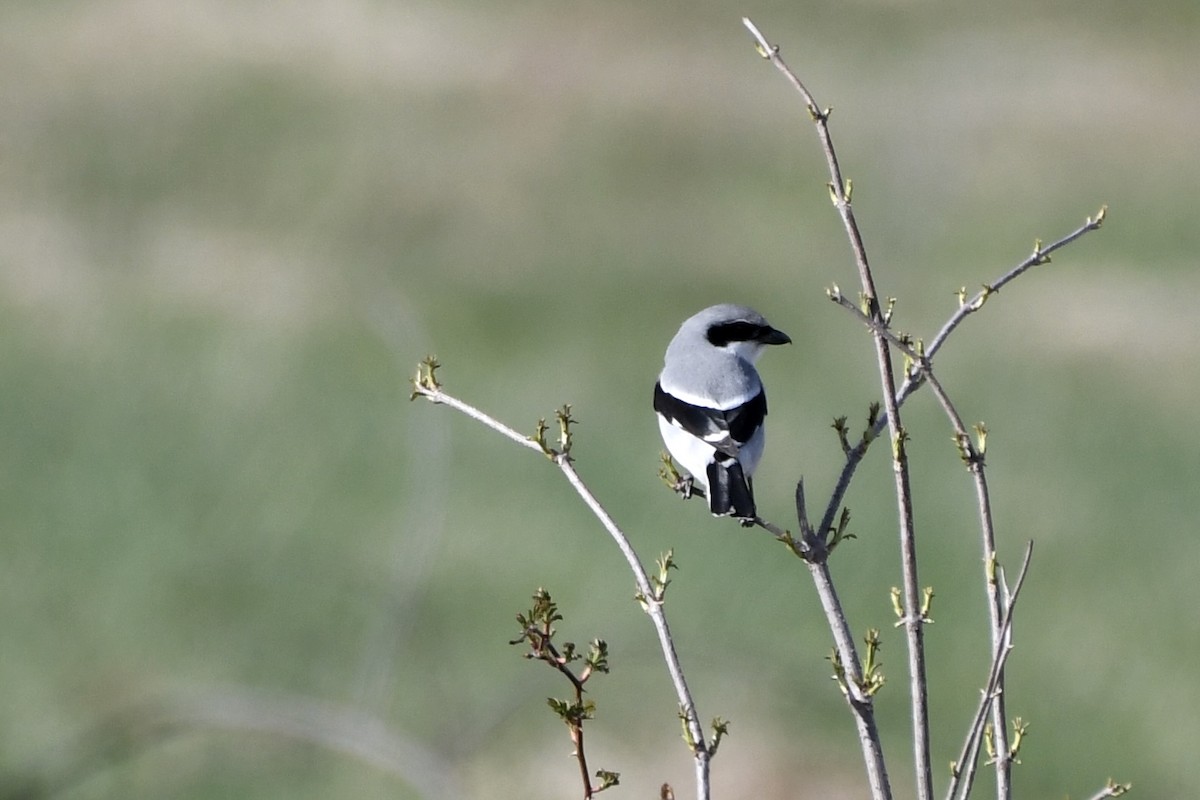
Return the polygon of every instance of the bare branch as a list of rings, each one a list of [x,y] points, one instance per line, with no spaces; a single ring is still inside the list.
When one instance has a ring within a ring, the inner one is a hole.
[[[916,544],[909,471],[905,445],[907,438],[899,414],[899,406],[888,340],[873,326],[873,337],[891,440],[900,532],[901,558],[906,615],[904,624],[908,646],[914,759],[918,800],[932,800],[927,688],[923,636],[924,620],[919,612],[921,596],[917,570]],[[862,237],[851,204],[852,184],[843,178],[828,125],[829,109],[821,110],[810,92],[782,59],[778,47],[771,45],[749,18],[744,23],[755,39],[759,53],[776,67],[801,95],[814,122],[826,159],[831,179],[829,186],[831,198],[841,218],[857,267],[867,314],[881,326],[886,326],[886,317],[881,308]]]
[[[500,422],[486,413],[443,392],[431,369],[428,378],[423,378],[420,373],[414,381],[413,397],[424,396],[434,403],[446,405],[478,421],[519,445],[539,452],[543,451],[534,439]],[[432,364],[435,370],[439,365],[434,358],[428,357],[422,366]]]
[[[561,450],[546,445],[544,423],[531,440],[476,408],[446,393],[429,369],[428,374],[420,371],[413,383],[413,396],[423,396],[435,403],[447,405],[482,423],[517,443],[544,454],[555,464],[617,545],[633,573],[637,589],[637,598],[654,625],[672,683],[675,689],[685,727],[688,745],[693,754],[698,800],[708,800],[710,793],[709,775],[711,752],[675,648],[663,606],[663,592],[657,591],[628,538],[582,480],[575,468],[569,452],[571,418],[567,407],[559,414]],[[428,358],[425,363],[437,363]]]
[[[1036,245],[1032,254],[968,301],[963,293],[959,308],[943,326],[930,344],[922,348],[914,348],[910,341],[897,336],[885,325],[869,316],[836,289],[829,291],[829,297],[870,327],[877,336],[883,336],[906,355],[910,362],[904,382],[898,391],[897,400],[900,405],[921,386],[928,383],[951,422],[960,452],[974,479],[979,509],[994,658],[1006,659],[1010,631],[1002,632],[1002,604],[994,570],[996,549],[988,486],[984,469],[983,445],[974,446],[963,422],[932,370],[932,358],[966,317],[981,309],[989,296],[1033,267],[1050,262],[1050,254],[1100,227],[1108,210],[1103,206],[1095,217],[1088,217],[1082,226],[1048,246]],[[996,760],[998,797],[1005,798],[1011,794],[1009,775],[1011,763],[1008,749],[1002,660],[997,689],[987,695],[992,712],[997,751],[1005,754]],[[855,471],[873,437],[881,432],[887,420],[883,418],[875,423],[858,447],[847,451],[847,457],[821,524],[828,526],[839,508]],[[973,760],[968,766],[972,773],[975,767]],[[963,770],[961,758],[956,770]],[[971,758],[977,757],[977,747]]]
[[[527,644],[529,648],[523,657],[546,664],[566,678],[571,684],[574,697],[570,702],[549,697],[548,703],[557,716],[567,725],[574,749],[573,754],[579,767],[585,800],[591,800],[595,795],[619,782],[619,774],[606,770],[597,771],[603,782],[597,787],[592,785],[584,741],[584,723],[594,717],[595,703],[584,698],[586,684],[595,674],[609,672],[607,643],[602,639],[592,639],[585,657],[570,641],[560,647],[553,642],[558,632],[554,623],[564,620],[556,604],[545,588],[540,588],[533,594],[530,610],[516,614],[521,629],[519,637],[510,641],[510,645]],[[571,665],[579,661],[583,662],[578,675]]]
[[[790,532],[767,520],[757,515],[752,521],[753,525],[762,528],[772,534],[777,539],[781,541],[785,541],[791,537]]]
[[[950,335],[966,317],[981,309],[987,298],[998,289],[1036,265],[1047,263],[1049,254],[1074,242],[1090,232],[1099,229],[1106,218],[1107,208],[1103,207],[1095,217],[1087,217],[1083,225],[1050,245],[1041,248],[989,285],[991,290],[982,290],[969,301],[964,296],[960,306],[925,348],[925,357],[930,360],[940,350]],[[829,528],[838,512],[853,477],[869,446],[888,424],[886,417],[880,417],[868,431],[869,436],[856,448],[847,453],[845,461],[821,521],[821,530]],[[897,402],[902,405],[924,383],[924,374],[919,371],[909,373],[897,392]]]
[[[893,346],[914,362],[920,361],[923,357],[919,351],[913,347],[910,340],[897,334],[881,319],[868,315],[857,305],[843,295],[840,291],[830,290],[827,294],[830,299],[841,307],[849,312],[870,329],[874,334],[882,336]]]
[[[972,475],[976,491],[983,549],[984,583],[987,596],[994,659],[1007,646],[1008,637],[1003,631],[1003,601],[995,564],[997,550],[982,445],[978,448],[973,444],[961,417],[933,371],[928,356],[871,319],[839,293],[830,293],[831,298],[865,322],[880,335],[885,336],[904,352],[911,362],[909,373],[927,381],[950,422],[960,455]],[[1002,800],[1011,796],[1011,766],[1013,758],[1009,743],[1003,670],[1000,671],[991,703],[995,751],[1000,754],[995,760],[998,798]]]
[[[818,535],[813,531],[807,517],[802,479],[797,483],[795,498],[800,535],[798,539],[766,520],[756,517],[755,524],[770,532],[805,562],[810,572],[835,643],[835,674],[851,709],[867,765],[873,798],[890,797],[890,788],[880,739],[874,716],[873,695],[878,685],[872,686],[858,655],[853,635],[836,591],[827,563],[828,556],[837,539],[827,544],[824,533]]]
[[[1123,795],[1132,789],[1132,783],[1119,784],[1115,782],[1110,778],[1105,787],[1090,797],[1089,800],[1103,800],[1106,798],[1118,797]]]
[[[1016,604],[1029,569],[1033,548],[1033,541],[1027,544],[1021,568],[1016,581],[1006,599],[999,635],[1004,646],[994,650],[981,700],[969,729],[968,734],[955,765],[954,773],[946,795],[947,800],[955,800],[956,795],[963,800],[970,794],[988,712],[1000,690],[1005,664],[1012,648],[1010,636]]]
[[[840,682],[851,710],[867,770],[872,798],[891,798],[890,784],[878,729],[875,721],[873,699],[863,688],[865,684],[861,664],[850,628],[843,611],[826,562],[807,561],[807,564],[835,641],[835,652],[845,673],[844,679]]]
[[[928,357],[932,358],[945,342],[948,337],[966,317],[980,310],[990,296],[1034,266],[1050,263],[1052,253],[1060,249],[1102,226],[1107,214],[1107,206],[1103,206],[1094,217],[1088,216],[1083,225],[1060,239],[1047,246],[1042,246],[1041,241],[1037,241],[1031,255],[995,281],[987,285],[968,301],[964,298],[960,303],[960,307],[950,318],[930,343],[926,350]]]

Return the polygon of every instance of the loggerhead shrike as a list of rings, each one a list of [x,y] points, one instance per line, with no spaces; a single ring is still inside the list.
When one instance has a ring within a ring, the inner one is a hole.
[[[767,413],[766,394],[754,365],[765,346],[792,342],[786,334],[770,326],[760,314],[746,306],[723,304],[706,308],[685,321],[668,346],[653,399],[662,437],[670,454],[705,488],[711,513],[718,516],[733,516],[747,522],[756,518],[751,477],[762,456],[764,445],[764,419]]]

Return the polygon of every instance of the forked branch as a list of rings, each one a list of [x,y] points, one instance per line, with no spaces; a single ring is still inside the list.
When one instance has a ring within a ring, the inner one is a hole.
[[[548,703],[557,716],[567,725],[573,748],[573,754],[579,767],[584,800],[591,800],[597,794],[619,784],[619,774],[608,770],[597,770],[596,775],[600,780],[599,785],[593,785],[588,765],[584,742],[584,723],[593,718],[596,703],[584,697],[586,685],[595,674],[608,672],[608,644],[602,639],[593,639],[585,656],[572,642],[556,643],[556,623],[563,619],[549,592],[540,587],[533,595],[530,609],[517,615],[521,635],[509,643],[529,645],[524,657],[546,664],[566,678],[572,687],[573,697],[569,700],[548,697]],[[572,666],[582,661],[582,668]]]
[[[984,460],[987,428],[976,426],[977,441],[973,441],[960,415],[932,370],[932,357],[968,315],[980,310],[990,295],[1034,266],[1050,262],[1051,253],[1101,226],[1106,216],[1106,206],[1075,231],[1046,247],[1038,239],[1030,256],[968,300],[964,289],[959,291],[959,307],[927,347],[890,331],[891,304],[881,307],[851,203],[852,183],[842,175],[828,125],[830,110],[821,108],[803,83],[780,57],[779,47],[771,45],[750,19],[743,19],[761,55],[772,63],[801,95],[815,125],[830,171],[829,193],[841,217],[858,269],[861,285],[860,304],[850,303],[835,286],[829,296],[858,315],[870,328],[875,343],[885,406],[883,417],[874,412],[859,443],[851,447],[843,418],[835,423],[847,459],[817,531],[830,531],[854,472],[869,447],[886,426],[890,429],[899,516],[904,593],[896,602],[908,633],[917,795],[923,800],[932,796],[922,629],[923,613],[917,613],[917,565],[905,444],[907,438],[899,417],[899,406],[920,386],[928,383],[953,427],[955,444],[975,483],[982,535],[983,557],[996,674],[990,679],[981,714],[991,708],[993,720],[991,745],[996,749],[997,797],[1010,797],[1010,765],[1022,731],[1016,727],[1014,743],[1010,746],[1004,705],[1003,668],[1011,643],[1011,605],[998,574],[995,538]],[[897,390],[888,348],[897,346],[907,358],[903,384]],[[955,786],[965,785],[963,797],[969,792],[978,752],[978,740],[966,765],[967,780],[962,785],[963,760],[956,767]],[[808,525],[803,511],[799,511],[802,530]],[[1020,577],[1022,581],[1028,565],[1028,551]]]
[[[960,294],[960,303],[958,308],[924,349],[924,357],[931,361],[947,340],[950,334],[969,316],[982,308],[987,299],[1001,287],[1035,266],[1048,263],[1050,254],[1100,228],[1106,216],[1106,207],[1102,207],[1095,217],[1087,217],[1083,225],[1048,246],[1036,246],[1032,254],[968,300],[964,292]],[[858,446],[846,450],[846,458],[822,518],[819,530],[832,526],[854,475],[869,447],[888,425],[886,416],[880,416],[869,424]],[[925,375],[920,369],[910,369],[897,393],[897,401],[901,405],[924,384]],[[836,288],[830,292],[831,298],[838,302],[840,293]]]
[[[888,339],[873,327],[873,334],[885,410],[892,446],[893,473],[896,486],[903,585],[904,625],[908,647],[914,761],[918,800],[933,800],[923,634],[924,618],[919,611],[922,602],[917,569],[916,540],[906,445],[907,437],[899,415],[899,404]],[[754,38],[760,55],[771,62],[801,95],[812,118],[825,156],[831,179],[828,185],[831,198],[842,220],[857,268],[867,315],[881,326],[886,324],[863,241],[851,203],[852,184],[843,177],[828,125],[830,110],[821,108],[809,91],[782,58],[778,47],[771,44],[747,17],[743,22]],[[878,776],[868,761],[868,774],[877,797],[890,795],[885,774]]]

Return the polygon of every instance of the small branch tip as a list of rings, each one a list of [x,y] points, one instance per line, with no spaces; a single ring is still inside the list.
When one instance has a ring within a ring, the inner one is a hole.
[[[756,49],[760,56],[768,60],[778,53],[778,48],[771,45],[753,22],[747,17],[742,17],[743,24],[755,39],[755,43]]]
[[[432,398],[439,392],[442,387],[436,376],[436,371],[441,365],[433,355],[428,355],[419,362],[417,372],[412,380],[413,390],[410,396],[410,401],[422,395]]]
[[[556,419],[559,425],[559,440],[560,448],[559,455],[564,458],[571,459],[570,453],[573,442],[573,433],[571,426],[577,423],[577,420],[571,416],[571,404],[564,404],[556,413]]]

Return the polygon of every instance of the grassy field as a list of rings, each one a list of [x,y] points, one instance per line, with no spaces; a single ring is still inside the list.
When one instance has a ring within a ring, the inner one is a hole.
[[[564,798],[579,795],[567,735],[543,701],[568,689],[506,644],[532,591],[545,585],[562,605],[568,638],[609,640],[613,673],[591,684],[600,713],[588,732],[592,764],[623,773],[614,797],[652,797],[664,781],[690,796],[690,768],[657,645],[618,552],[549,465],[446,409],[408,401],[410,376],[422,355],[437,353],[447,389],[525,431],[566,401],[575,406],[577,466],[649,561],[670,546],[679,562],[667,609],[702,715],[733,720],[713,770],[718,797],[862,798],[866,791],[849,717],[828,672],[829,639],[804,567],[778,545],[675,500],[655,479],[659,446],[649,398],[664,347],[682,318],[715,301],[751,303],[796,341],[762,360],[771,393],[770,444],[756,487],[763,513],[786,525],[793,482],[803,474],[814,505],[831,489],[842,459],[830,420],[861,420],[878,392],[869,337],[824,294],[856,282],[816,140],[801,102],[755,52],[738,19],[752,15],[826,105],[881,291],[898,299],[896,326],[929,337],[953,310],[958,287],[976,288],[1108,204],[1109,222],[990,300],[938,357],[939,375],[967,419],[984,421],[1002,561],[1014,569],[1027,539],[1037,542],[1010,660],[1009,711],[1032,724],[1014,777],[1018,797],[1086,798],[1112,775],[1146,798],[1192,797],[1200,780],[1200,697],[1194,666],[1200,654],[1200,439],[1193,417],[1200,384],[1196,131],[1200,128],[1200,12],[1193,3],[728,3],[457,3],[57,0],[0,7],[0,797]],[[935,770],[940,791],[984,679],[987,635],[972,491],[938,407],[923,393],[908,405],[923,582],[938,592],[928,639]],[[911,797],[904,647],[887,593],[899,580],[889,465],[881,447],[867,460],[848,497],[857,538],[838,551],[833,567],[855,629],[883,628],[886,686],[877,706],[898,797]],[[382,749],[373,764],[347,754],[357,736]]]

